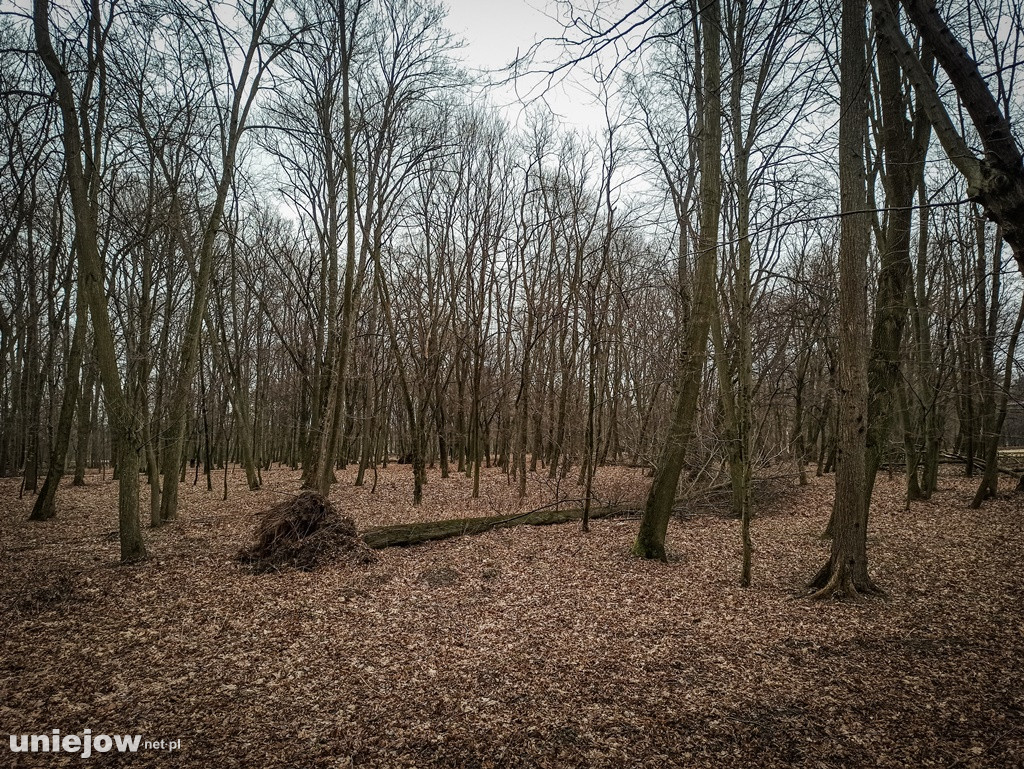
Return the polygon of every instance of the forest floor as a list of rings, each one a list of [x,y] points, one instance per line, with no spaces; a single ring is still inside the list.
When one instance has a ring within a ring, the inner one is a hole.
[[[11,753],[0,744],[0,766],[282,767],[1018,767],[1024,765],[1024,526],[1024,498],[1005,496],[969,511],[974,481],[945,475],[934,499],[905,508],[902,480],[879,477],[872,513],[869,553],[872,574],[889,595],[854,603],[815,602],[793,596],[825,560],[829,545],[821,539],[833,492],[831,478],[812,479],[809,487],[778,480],[758,492],[753,587],[739,588],[739,524],[724,516],[728,497],[691,506],[669,528],[670,563],[644,562],[628,555],[638,522],[628,518],[596,521],[587,535],[575,524],[505,529],[408,548],[383,550],[374,565],[251,575],[233,557],[252,537],[254,515],[299,486],[297,473],[277,468],[264,474],[265,489],[250,494],[236,469],[229,479],[229,499],[191,483],[182,489],[180,521],[145,535],[151,559],[137,566],[117,567],[116,485],[94,474],[86,487],[60,489],[57,520],[35,525],[26,520],[32,500],[18,498],[18,479],[0,479],[0,739],[6,734],[128,734],[150,742],[180,740],[180,750],[141,746],[136,754]],[[466,478],[431,475],[421,508],[411,507],[411,469],[393,465],[380,473],[376,491],[351,486],[352,472],[341,472],[331,500],[363,528],[408,521],[510,512],[520,509],[513,487],[495,470],[486,471],[477,501]],[[608,467],[597,474],[598,497],[619,502],[642,500],[649,482],[639,471]],[[558,488],[534,478],[524,509],[580,493],[573,479]]]

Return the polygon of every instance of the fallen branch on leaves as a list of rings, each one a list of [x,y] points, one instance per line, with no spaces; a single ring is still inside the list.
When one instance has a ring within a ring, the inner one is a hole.
[[[940,462],[944,464],[961,464],[966,465],[968,460],[965,456],[947,453],[941,455]],[[997,469],[999,473],[1016,478],[1022,472],[1021,468],[1008,468],[999,466]],[[981,470],[985,470],[985,462],[983,458],[979,457],[975,457],[973,461],[976,469]]]
[[[402,524],[373,528],[356,534],[351,519],[339,516],[328,500],[313,492],[305,492],[277,503],[261,516],[255,531],[255,544],[239,553],[238,559],[257,572],[278,570],[287,567],[310,570],[331,561],[342,560],[361,564],[373,559],[367,550],[412,545],[462,536],[481,534],[491,530],[525,525],[536,526],[559,524],[583,520],[583,507],[561,509],[561,505],[585,503],[583,499],[561,500],[521,513]],[[709,513],[707,495],[728,490],[726,483],[691,491],[686,496],[677,500],[673,512],[684,517],[694,517],[693,506],[701,507],[701,514],[721,515],[717,509]],[[642,503],[630,504],[603,504],[590,507],[590,520],[639,515],[644,507]]]
[[[361,535],[364,541],[370,548],[377,549],[398,546],[407,546],[461,536],[481,534],[494,529],[525,525],[538,526],[566,523],[583,519],[583,508],[558,509],[568,502],[580,503],[585,500],[561,500],[523,513],[393,525],[365,530]],[[644,507],[643,502],[594,506],[590,508],[589,519],[595,520],[619,516],[639,515]],[[721,491],[729,488],[729,484],[725,483],[702,489],[676,501],[673,513],[687,515],[685,507],[707,493]]]
[[[364,531],[361,535],[364,541],[370,548],[379,549],[396,546],[406,546],[461,536],[479,534],[495,529],[526,525],[538,526],[572,522],[583,518],[583,508],[563,510],[553,508],[553,504],[518,514],[467,518],[397,525],[375,528]],[[601,519],[636,511],[635,507],[610,506],[590,509],[590,519]]]

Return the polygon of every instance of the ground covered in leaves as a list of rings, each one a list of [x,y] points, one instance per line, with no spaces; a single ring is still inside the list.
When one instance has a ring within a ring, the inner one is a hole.
[[[231,474],[228,501],[202,484],[182,488],[182,520],[146,535],[151,560],[125,569],[117,566],[116,485],[95,474],[84,488],[61,488],[56,521],[28,523],[31,499],[18,499],[18,480],[0,480],[0,734],[139,734],[145,741],[180,740],[181,750],[142,749],[136,754],[23,754],[0,745],[1,766],[290,767],[1016,767],[1024,764],[1024,607],[1021,603],[1024,499],[1008,496],[969,511],[973,483],[948,475],[935,499],[905,507],[900,479],[879,478],[869,540],[871,571],[889,597],[850,604],[811,602],[792,597],[826,557],[827,545],[821,538],[833,492],[827,477],[801,488],[784,479],[759,490],[753,587],[740,589],[739,523],[724,516],[727,498],[689,505],[669,529],[670,564],[643,562],[627,554],[638,523],[630,518],[595,521],[588,535],[577,524],[514,528],[380,553],[376,563],[254,575],[234,559],[252,541],[256,514],[299,488],[297,473],[275,468],[259,493],[245,492],[241,473]],[[412,508],[410,468],[394,465],[380,473],[376,489],[352,487],[352,472],[341,472],[331,502],[361,528],[415,520],[512,512],[580,494],[574,481],[533,480],[523,509],[503,475],[487,470],[477,501],[467,478],[430,476],[424,506]],[[648,482],[637,470],[603,469],[597,476],[597,496],[623,505],[643,498]]]

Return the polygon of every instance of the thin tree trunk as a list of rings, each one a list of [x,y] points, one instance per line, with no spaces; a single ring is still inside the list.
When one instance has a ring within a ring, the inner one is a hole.
[[[877,51],[881,112],[881,140],[885,161],[886,214],[882,230],[881,265],[878,278],[868,375],[869,402],[866,447],[866,498],[869,508],[875,478],[887,442],[896,409],[894,395],[902,374],[902,343],[907,315],[906,297],[911,287],[913,273],[910,249],[913,198],[923,169],[931,134],[926,119],[918,107],[913,125],[908,118],[899,66],[893,53],[883,46]]]
[[[80,377],[84,355],[88,317],[88,310],[84,296],[79,295],[76,308],[76,319],[67,367],[63,397],[47,475],[42,488],[36,499],[29,519],[37,521],[52,519],[56,514],[55,501],[57,489],[65,471],[67,455],[80,389]]]
[[[78,119],[79,115],[71,80],[53,48],[50,37],[47,0],[35,0],[33,10],[35,38],[38,54],[53,80],[63,122],[62,138],[64,147],[66,172],[74,214],[80,285],[88,302],[95,342],[94,346],[113,429],[119,476],[119,527],[122,562],[137,561],[146,557],[139,521],[139,479],[138,475],[140,442],[138,415],[131,406],[122,386],[113,330],[107,304],[103,265],[99,250],[97,205],[94,198],[96,166],[91,158],[87,167],[83,165],[83,146]],[[91,6],[89,22],[99,37],[98,6]],[[101,78],[100,95],[104,99],[105,78]]]
[[[1006,365],[1000,391],[998,406],[994,404],[996,394],[992,391],[993,409],[994,413],[986,415],[984,442],[984,457],[985,465],[981,482],[971,504],[974,509],[980,508],[984,500],[997,495],[999,470],[998,463],[998,447],[1008,410],[1009,396],[1012,384],[1017,348],[1024,318],[1024,301],[1022,301],[1008,344],[1006,358]],[[994,265],[991,315],[989,328],[991,334],[989,338],[994,344],[994,337],[997,324],[999,300],[999,275],[1001,267],[998,256]],[[994,390],[994,359],[991,368],[992,376],[987,384]],[[992,355],[991,348],[985,354]]]
[[[73,482],[73,486],[84,486],[86,469],[89,457],[89,448],[92,424],[96,410],[94,403],[94,394],[96,374],[95,367],[86,363],[83,357],[83,382],[78,413],[78,424],[76,436],[75,457],[75,472]]]
[[[697,403],[700,393],[709,329],[715,309],[715,279],[717,271],[717,248],[721,203],[721,129],[720,8],[718,0],[711,0],[701,5],[700,16],[703,44],[703,109],[700,139],[700,227],[691,314],[685,331],[677,377],[677,394],[666,440],[648,496],[633,553],[644,558],[666,560],[665,536],[687,447],[693,434]]]

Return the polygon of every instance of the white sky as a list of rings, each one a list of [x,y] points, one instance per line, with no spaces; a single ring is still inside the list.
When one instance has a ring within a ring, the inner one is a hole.
[[[516,56],[517,48],[525,51],[534,41],[556,33],[559,27],[539,9],[547,6],[546,0],[536,0],[532,3],[522,0],[448,0],[448,27],[458,37],[462,37],[467,44],[461,52],[470,64],[486,68],[501,67]]]
[[[448,14],[446,27],[466,44],[459,53],[469,67],[494,70],[505,66],[519,54],[525,54],[534,43],[548,37],[556,37],[562,34],[562,27],[552,16],[556,11],[555,4],[547,0],[447,0]],[[585,83],[590,77],[581,66],[566,82],[545,94],[545,100],[568,127],[600,131],[605,124],[603,111],[582,86],[572,84],[573,78]],[[498,104],[507,105],[516,102],[516,91],[508,85],[489,97]],[[538,79],[531,78],[519,87],[520,95],[537,97],[537,93],[525,93]],[[519,109],[507,109],[507,118],[516,120]]]

